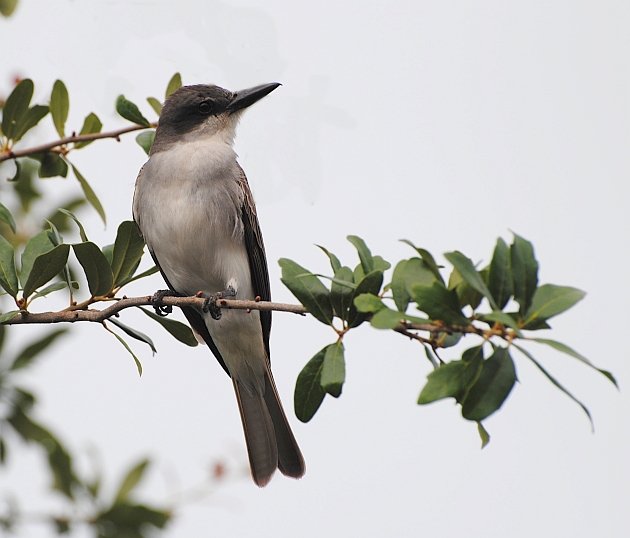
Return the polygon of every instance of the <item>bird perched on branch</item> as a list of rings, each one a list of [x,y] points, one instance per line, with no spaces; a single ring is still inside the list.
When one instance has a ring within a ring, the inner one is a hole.
[[[299,479],[305,472],[304,461],[281,404],[270,367],[269,340],[271,325],[271,312],[232,310],[221,311],[216,304],[217,299],[225,297],[271,300],[266,256],[253,198],[244,172],[238,163],[233,145],[237,123],[244,110],[277,88],[279,83],[270,83],[235,92],[212,85],[182,86],[166,100],[159,121],[149,159],[137,177],[133,205],[133,214],[148,247],[170,290],[157,294],[193,295],[200,292],[207,300],[204,309],[183,308],[183,312],[195,332],[203,339],[232,380],[242,420],[253,480],[259,487],[267,484],[277,468],[285,475]]]

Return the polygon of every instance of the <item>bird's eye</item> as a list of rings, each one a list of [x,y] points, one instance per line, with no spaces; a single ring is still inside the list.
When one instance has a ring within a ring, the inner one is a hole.
[[[212,101],[208,100],[206,100],[199,103],[198,107],[198,111],[202,114],[206,115],[211,113],[213,109],[213,105]]]

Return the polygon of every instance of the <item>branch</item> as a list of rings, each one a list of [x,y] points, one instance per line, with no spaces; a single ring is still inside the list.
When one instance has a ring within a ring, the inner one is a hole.
[[[95,322],[100,323],[126,309],[131,307],[160,305],[161,306],[194,307],[201,310],[205,299],[194,296],[188,297],[165,297],[160,301],[153,301],[152,296],[142,296],[129,298],[125,297],[118,300],[110,306],[101,310],[73,309],[55,312],[43,312],[37,313],[22,311],[14,318],[4,323],[6,325],[35,324],[44,324],[83,321]],[[277,303],[264,301],[219,299],[216,304],[221,308],[245,310],[274,311],[283,311],[303,315],[307,313],[306,309],[300,305]]]
[[[28,148],[15,151],[10,150],[4,153],[0,154],[0,162],[21,157],[29,156],[35,154],[44,152],[72,143],[93,141],[98,139],[113,138],[119,141],[121,135],[136,131],[156,127],[157,123],[151,123],[150,127],[138,125],[134,125],[116,130],[97,133],[78,135],[74,134],[61,139]]]

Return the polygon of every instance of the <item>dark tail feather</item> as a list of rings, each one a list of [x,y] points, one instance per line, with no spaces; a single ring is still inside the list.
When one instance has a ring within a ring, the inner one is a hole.
[[[282,406],[270,369],[267,367],[265,381],[265,390],[264,399],[269,414],[273,423],[277,445],[278,457],[278,467],[283,474],[295,478],[299,478],[303,476],[305,472],[305,463],[299,447],[293,434]]]
[[[278,466],[278,448],[276,442],[273,421],[261,394],[250,394],[247,389],[242,388],[237,380],[232,379],[234,386],[243,425],[252,476],[255,483],[260,487],[265,486],[270,480]]]

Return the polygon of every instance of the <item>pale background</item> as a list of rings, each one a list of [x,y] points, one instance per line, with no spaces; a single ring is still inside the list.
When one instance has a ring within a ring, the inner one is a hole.
[[[343,238],[350,233],[362,235],[374,251],[390,259],[412,255],[397,239],[406,237],[438,254],[458,248],[476,260],[488,260],[496,237],[513,230],[533,241],[541,266],[541,281],[576,286],[589,292],[583,303],[554,323],[554,334],[617,375],[622,391],[572,359],[546,349],[535,349],[537,357],[592,409],[595,435],[579,408],[521,358],[517,359],[520,382],[501,411],[486,422],[493,441],[481,452],[474,425],[463,421],[449,402],[419,408],[414,402],[430,367],[416,346],[402,338],[364,328],[347,338],[348,381],[340,401],[327,400],[311,424],[300,424],[291,411],[293,383],[302,365],[334,335],[314,321],[277,313],[272,334],[273,364],[279,386],[307,460],[307,475],[299,482],[278,476],[261,491],[240,470],[247,460],[231,384],[205,348],[182,348],[156,326],[146,325],[160,352],[155,356],[137,344],[146,371],[140,380],[128,354],[100,326],[79,326],[25,377],[24,384],[42,392],[40,413],[77,452],[95,452],[111,477],[145,453],[157,460],[143,491],[157,502],[205,479],[214,460],[227,460],[231,478],[204,501],[184,505],[168,536],[346,536],[623,537],[629,532],[629,363],[627,322],[630,142],[630,4],[624,1],[466,2],[425,1],[393,2],[114,1],[22,0],[15,17],[0,20],[0,86],[6,93],[13,73],[35,78],[39,102],[46,102],[54,79],[64,79],[72,96],[69,125],[78,129],[89,110],[97,111],[108,129],[125,124],[113,111],[114,98],[122,92],[153,118],[143,97],[161,94],[169,77],[179,69],[186,83],[213,82],[233,90],[275,80],[284,85],[245,114],[236,145],[254,192],[267,246],[274,299],[293,299],[280,282],[276,259],[287,256],[318,272],[327,270],[326,260],[312,244],[323,244],[354,262],[353,248]],[[104,231],[91,211],[81,213],[96,242],[112,242],[117,221],[129,218],[135,175],[146,157],[129,136],[117,147],[109,140],[77,153],[74,160],[101,196],[112,224]],[[47,508],[37,495],[47,482],[33,451],[23,451],[9,472],[0,470],[0,492],[15,491],[32,507]],[[156,276],[129,292],[149,293],[164,286]],[[52,193],[77,188],[71,179],[50,181]],[[14,347],[33,334],[25,327],[12,329]],[[21,536],[47,536],[42,528],[27,527]]]

